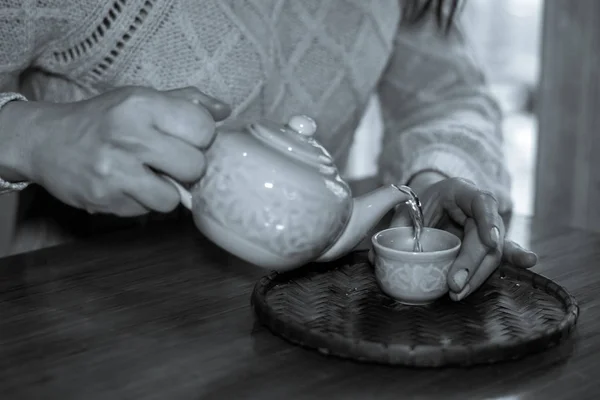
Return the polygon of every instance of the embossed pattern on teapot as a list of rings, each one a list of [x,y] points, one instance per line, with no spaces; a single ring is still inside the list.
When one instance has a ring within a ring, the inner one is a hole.
[[[234,255],[260,267],[278,270],[289,270],[313,261],[324,262],[336,259],[351,251],[383,216],[395,206],[409,199],[396,185],[385,186],[353,199],[349,185],[342,180],[330,154],[313,138],[317,126],[311,118],[296,115],[284,126],[269,122],[251,125],[240,131],[221,127],[212,145],[206,153],[207,169],[205,176],[192,186],[191,193],[179,183],[166,176],[178,189],[183,205],[192,211],[195,224],[207,238]]]
[[[220,132],[218,138],[207,153],[207,169],[205,177],[193,188],[193,212],[196,224],[207,236],[235,254],[241,254],[259,265],[272,264],[271,268],[278,268],[287,264],[301,265],[315,259],[336,240],[347,223],[352,211],[352,200],[350,188],[341,178],[328,153],[312,137],[315,128],[311,120],[297,116],[285,127],[255,125],[249,126],[249,132]]]

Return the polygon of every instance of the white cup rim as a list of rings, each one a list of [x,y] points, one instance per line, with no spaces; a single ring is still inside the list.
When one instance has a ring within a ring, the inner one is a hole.
[[[460,248],[462,244],[461,240],[455,235],[449,232],[436,228],[424,227],[422,231],[434,232],[437,234],[448,237],[456,241],[456,244],[450,248],[442,250],[419,252],[400,250],[385,246],[380,243],[378,239],[380,236],[393,231],[402,231],[410,229],[412,231],[413,227],[392,227],[379,231],[372,236],[371,240],[374,251],[386,257],[399,258],[403,258],[407,257],[425,260],[444,259],[451,256],[454,257]]]

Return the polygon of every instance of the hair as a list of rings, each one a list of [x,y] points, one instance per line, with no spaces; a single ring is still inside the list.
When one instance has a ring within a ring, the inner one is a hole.
[[[464,4],[464,1],[458,0],[405,0],[404,9],[406,20],[409,24],[417,24],[426,18],[429,14],[433,13],[438,27],[446,34],[449,32],[454,20]]]

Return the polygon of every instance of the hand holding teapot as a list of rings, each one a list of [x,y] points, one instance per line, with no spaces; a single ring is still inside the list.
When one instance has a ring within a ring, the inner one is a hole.
[[[313,261],[324,262],[333,260],[350,252],[381,219],[388,212],[409,197],[394,185],[383,186],[363,196],[353,198],[349,185],[341,178],[330,154],[314,138],[317,127],[313,120],[305,116],[293,116],[285,126],[271,122],[253,123],[241,131],[219,127],[214,141],[205,153],[207,168],[204,177],[187,191],[182,185],[171,179],[180,192],[182,204],[192,212],[195,224],[201,233],[217,245],[240,258],[261,267],[279,271],[292,269]]]

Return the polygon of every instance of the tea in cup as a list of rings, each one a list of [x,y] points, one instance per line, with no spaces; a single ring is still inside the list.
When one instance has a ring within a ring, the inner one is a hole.
[[[448,293],[447,277],[449,269],[458,255],[461,245],[461,240],[456,236],[446,231],[433,228],[423,228],[420,239],[422,244],[423,252],[414,252],[414,233],[412,227],[396,227],[377,232],[372,238],[372,252],[370,257],[375,269],[376,281],[384,293],[402,303],[410,305],[424,305],[432,302]]]

